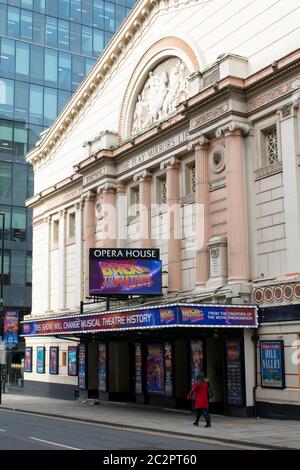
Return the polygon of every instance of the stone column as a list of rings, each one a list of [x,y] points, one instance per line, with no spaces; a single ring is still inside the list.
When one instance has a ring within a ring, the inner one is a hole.
[[[196,210],[196,286],[205,286],[209,278],[209,249],[207,245],[210,238],[210,227],[209,204],[209,140],[204,136],[202,136],[192,143],[195,150],[195,168],[196,190],[195,196]]]
[[[282,144],[281,150],[282,154],[283,173],[284,201],[286,222],[285,227],[286,234],[287,264],[287,273],[296,273],[300,272],[300,183],[300,161],[297,150],[299,135],[297,131],[297,112],[299,117],[300,89],[300,79],[298,82],[299,89],[293,95],[293,101],[289,103],[279,110],[280,124],[280,133]]]
[[[59,265],[58,270],[58,307],[60,310],[65,309],[66,305],[66,220],[67,212],[65,209],[60,211],[59,216],[60,214],[59,223],[59,257],[58,261]]]
[[[83,261],[84,273],[83,292],[84,298],[89,296],[89,249],[95,247],[95,194],[89,191],[82,196],[83,210],[83,238],[84,244],[83,257],[84,257]]]
[[[45,246],[46,250],[45,267],[44,265],[45,271],[45,311],[47,312],[51,310],[51,217],[46,217],[44,221],[46,225],[46,235]],[[34,236],[34,231],[33,233],[33,238]]]
[[[78,202],[75,206],[76,210],[75,215],[75,232],[76,254],[76,262],[77,266],[75,284],[75,304],[78,308],[80,305],[80,301],[83,300],[83,255],[83,212],[84,202]]]
[[[116,226],[117,234],[117,246],[123,248],[121,247],[126,247],[127,239],[127,203],[126,190],[126,186],[122,184],[118,184],[116,191],[116,205],[117,227]]]
[[[108,182],[98,187],[97,193],[101,196],[97,198],[97,208],[96,215],[97,219],[96,234],[96,247],[111,248],[116,247],[117,230],[116,205],[116,193],[117,185],[114,183],[110,183]]]
[[[167,169],[167,188],[168,210],[168,292],[181,292],[181,215],[179,199],[180,197],[179,183],[180,163],[174,156],[169,159],[161,163],[160,170]]]
[[[225,137],[226,180],[227,192],[227,229],[228,251],[228,283],[249,282],[249,263],[247,219],[246,194],[245,173],[244,167],[245,163],[244,139],[243,135],[249,133],[249,125],[237,122],[232,122],[228,125],[216,131],[217,138],[223,133]]]
[[[133,179],[139,182],[140,212],[139,217],[140,221],[139,226],[140,248],[152,248],[151,219],[151,204],[152,200],[151,196],[152,184],[152,176],[147,170],[143,170],[143,171],[135,175]]]

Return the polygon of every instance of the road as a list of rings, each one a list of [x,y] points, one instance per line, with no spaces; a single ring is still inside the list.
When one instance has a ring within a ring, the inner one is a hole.
[[[117,428],[115,426],[84,423],[67,419],[38,416],[27,413],[0,410],[0,450],[108,450],[214,450],[234,450],[249,449],[249,447],[211,441],[195,437],[182,437],[156,431],[145,431]]]

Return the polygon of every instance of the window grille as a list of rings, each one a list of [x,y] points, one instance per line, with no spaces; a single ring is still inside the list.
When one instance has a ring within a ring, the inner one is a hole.
[[[161,199],[161,204],[167,204],[167,183],[165,175],[164,177],[162,177],[160,181]]]
[[[277,133],[276,128],[270,130],[265,133],[265,141],[266,151],[267,163],[272,164],[277,163],[279,160],[278,145]]]

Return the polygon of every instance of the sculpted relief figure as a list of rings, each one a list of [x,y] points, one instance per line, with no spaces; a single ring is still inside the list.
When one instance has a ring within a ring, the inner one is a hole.
[[[134,111],[132,128],[131,132],[133,135],[140,132],[157,121],[166,117],[175,111],[178,104],[187,99],[189,95],[188,80],[188,71],[183,63],[177,59],[169,59],[155,68],[156,69],[150,72],[148,78],[141,92],[138,96]]]

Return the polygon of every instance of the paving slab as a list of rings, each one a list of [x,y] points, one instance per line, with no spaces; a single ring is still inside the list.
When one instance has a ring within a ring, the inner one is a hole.
[[[300,449],[300,421],[228,417],[226,416],[212,415],[212,428],[204,428],[205,422],[201,420],[199,427],[193,426],[194,416],[192,412],[179,410],[172,410],[128,403],[102,402],[95,404],[93,400],[62,400],[49,398],[28,396],[20,394],[3,394],[0,408],[46,415],[64,418],[81,420],[95,423],[165,432],[187,436],[193,436],[204,437],[208,439],[217,439],[228,442],[251,444],[263,447],[274,448]]]

